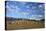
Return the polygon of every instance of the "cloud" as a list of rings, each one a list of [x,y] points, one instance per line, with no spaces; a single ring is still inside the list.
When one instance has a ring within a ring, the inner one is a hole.
[[[32,6],[32,10],[36,10],[37,7],[36,6]]]
[[[39,8],[42,8],[44,6],[40,5],[39,4]]]
[[[26,8],[30,8],[30,6],[26,6]]]
[[[33,15],[28,19],[32,19],[39,20],[43,19],[44,16],[42,15]]]
[[[20,2],[24,5],[27,3],[25,2]]]
[[[28,4],[27,6],[26,4],[26,8],[31,8],[32,6],[32,4]]]
[[[10,8],[8,4],[9,4],[7,1],[6,6],[6,8]]]
[[[10,8],[7,4],[6,8]]]
[[[7,3],[7,7],[6,5],[7,9],[7,15],[11,17],[20,18],[27,18],[32,19],[39,20],[43,18],[43,12],[44,14],[43,10],[42,5],[33,6],[35,5],[33,4],[28,4],[24,2],[20,3],[22,2],[18,3],[14,2],[15,3],[10,2],[12,3]],[[40,10],[41,7],[42,10]],[[16,4],[17,4],[17,5],[16,6]],[[26,6],[26,4],[27,4],[27,5]],[[37,7],[38,7],[38,8],[37,9]],[[41,16],[41,14],[42,14],[42,15]]]
[[[26,15],[30,14],[27,12],[21,12],[20,14]]]
[[[42,5],[38,5],[39,9],[42,10],[45,8],[43,3]]]

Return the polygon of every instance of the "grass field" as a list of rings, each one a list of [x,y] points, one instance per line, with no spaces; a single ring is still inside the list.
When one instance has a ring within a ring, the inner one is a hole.
[[[36,22],[38,21],[23,21],[19,20],[21,21],[7,21],[6,23],[7,27],[6,25],[7,30],[11,30],[20,29],[29,29],[29,28],[31,29],[34,28],[32,29],[37,28],[44,28],[44,22],[42,21],[38,22],[40,21]]]

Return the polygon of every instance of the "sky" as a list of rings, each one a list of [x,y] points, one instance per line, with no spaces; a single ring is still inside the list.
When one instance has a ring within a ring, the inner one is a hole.
[[[45,12],[44,7],[44,3],[32,2],[27,2],[15,1],[7,1],[6,4],[6,8],[5,6],[6,10],[6,17],[12,17],[17,18],[21,18],[34,19],[39,20],[44,18],[44,10]]]

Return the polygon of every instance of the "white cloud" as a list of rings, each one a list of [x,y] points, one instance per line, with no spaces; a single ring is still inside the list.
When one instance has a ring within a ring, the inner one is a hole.
[[[42,17],[42,15],[32,15],[32,17]]]
[[[31,12],[29,11],[31,10],[27,9],[28,12]]]
[[[33,5],[31,4],[29,5],[25,6],[28,8],[29,8]]]
[[[25,5],[27,3],[25,2],[20,2]]]
[[[21,11],[21,10],[17,5],[15,11],[17,13]]]
[[[44,7],[44,4],[42,5],[37,6],[41,9],[45,8]]]
[[[39,10],[44,10],[44,5],[40,5],[38,6]]]
[[[36,6],[32,6],[32,9],[36,9],[37,7]]]
[[[42,8],[44,6],[40,5],[39,4],[39,8]]]
[[[15,6],[16,10],[18,7],[19,6]]]
[[[30,19],[40,20],[44,18],[43,17],[42,15],[32,15]]]
[[[11,8],[17,8],[13,5],[8,6]]]
[[[6,8],[10,8],[8,4],[9,4],[7,1],[6,6]]]
[[[8,6],[6,7],[8,7],[7,10],[8,11],[13,12],[13,15],[15,13],[19,13],[20,9],[20,8],[17,7],[19,6],[15,6],[15,9],[12,5],[12,8]]]
[[[24,15],[28,15],[30,13],[26,12],[20,12],[20,14]]]
[[[10,2],[6,2],[7,6],[9,3]]]
[[[10,8],[7,4],[6,8]]]
[[[30,8],[30,6],[26,6],[26,8]]]

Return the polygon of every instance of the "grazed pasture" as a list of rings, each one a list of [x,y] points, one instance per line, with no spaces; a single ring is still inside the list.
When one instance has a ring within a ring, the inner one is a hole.
[[[29,28],[31,29],[34,28],[32,29],[37,28],[44,28],[44,22],[42,21],[38,22],[40,21],[23,21],[19,20],[21,21],[7,21],[6,23],[7,27],[6,25],[7,30],[11,30],[20,29],[28,29]]]

